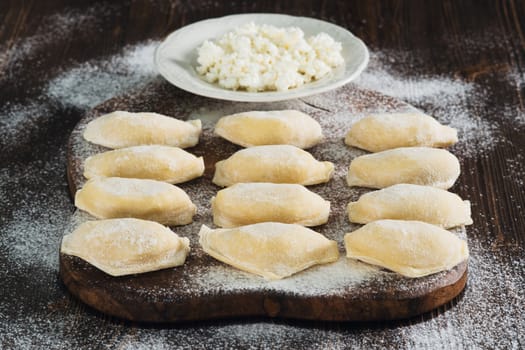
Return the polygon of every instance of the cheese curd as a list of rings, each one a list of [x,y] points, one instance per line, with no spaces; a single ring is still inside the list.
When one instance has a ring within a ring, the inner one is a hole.
[[[269,25],[257,25],[252,22],[237,28],[233,31],[227,33],[215,42],[206,40],[198,49],[198,66],[196,70],[207,81],[211,83],[217,83],[223,88],[235,90],[243,89],[252,92],[270,90],[285,91],[322,78],[328,74],[336,67],[345,62],[341,54],[342,45],[326,33],[322,33],[306,38],[302,30],[296,27],[279,28]]]

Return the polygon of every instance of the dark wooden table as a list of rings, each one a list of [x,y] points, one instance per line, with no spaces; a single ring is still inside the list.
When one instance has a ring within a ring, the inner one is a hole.
[[[62,0],[34,1],[2,0],[0,6],[0,346],[4,349],[19,348],[294,348],[485,348],[524,349],[525,310],[525,154],[524,68],[525,62],[525,3],[518,1],[258,1],[68,1]],[[401,98],[460,129],[460,143],[451,150],[460,157],[463,173],[453,190],[472,202],[474,225],[467,228],[471,256],[467,289],[457,300],[426,315],[398,322],[369,324],[325,323],[267,319],[231,320],[164,326],[132,324],[109,318],[86,307],[70,296],[58,277],[58,250],[64,227],[74,208],[68,193],[65,171],[65,148],[69,133],[85,111],[106,99],[160,78],[140,63],[164,36],[181,26],[206,18],[246,12],[273,12],[320,18],[346,27],[366,42],[372,53],[370,66],[358,83]]]

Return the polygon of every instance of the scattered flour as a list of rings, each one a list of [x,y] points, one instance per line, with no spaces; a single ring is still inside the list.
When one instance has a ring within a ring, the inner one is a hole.
[[[121,54],[105,59],[87,62],[64,72],[50,81],[46,91],[46,95],[67,107],[86,109],[91,108],[114,96],[143,87],[154,79],[157,74],[153,62],[154,51],[159,42],[151,41],[134,46],[125,48]]]
[[[93,28],[98,28],[102,22],[107,21],[107,16],[112,7],[105,4],[98,4],[83,10],[73,9],[67,10],[44,17],[43,21],[33,29],[34,33],[20,40],[15,41],[10,45],[0,46],[0,83],[8,79],[12,83],[17,84],[17,79],[16,75],[19,71],[24,69],[26,61],[31,61],[33,68],[38,65],[43,56],[47,55],[50,46],[58,45],[70,39],[80,40],[85,38],[88,33],[93,33]]]
[[[506,178],[516,183],[523,188],[525,185],[525,173],[524,169],[525,165],[525,157],[522,153],[518,153],[512,158],[505,159],[505,163],[507,171]]]
[[[512,106],[506,106],[501,116],[510,118],[510,122],[522,128],[525,128],[525,101],[520,99],[519,104]],[[513,86],[515,90],[517,95],[521,96],[521,93],[525,87],[525,73],[518,71],[509,71],[506,80],[514,83]]]
[[[65,162],[65,154],[61,153],[58,157],[53,157],[47,160],[37,160],[24,164],[10,164],[9,168],[0,168],[0,193],[2,197],[3,204],[10,212],[3,212],[8,215],[2,218],[2,226],[0,230],[0,255],[4,253],[12,266],[31,267],[53,271],[57,270],[58,258],[57,253],[58,243],[61,238],[63,229],[73,208],[67,192],[62,184],[54,180],[63,176],[63,170],[56,166]],[[17,191],[12,191],[16,187]],[[41,190],[45,188],[45,193]]]
[[[365,281],[369,281],[376,278],[380,275],[384,275],[388,274],[373,266],[348,259],[343,256],[336,262],[328,265],[322,265],[311,268],[305,271],[282,280],[268,281],[258,277],[254,278],[251,274],[236,270],[224,265],[216,265],[197,274],[196,283],[200,289],[205,288],[212,290],[219,290],[223,292],[245,290],[263,290],[283,292],[294,294],[322,295],[342,293],[352,286],[356,286]]]
[[[44,115],[50,112],[49,106],[39,101],[32,101],[26,104],[11,104],[9,103],[3,106],[0,106],[0,148],[4,150],[9,148],[16,143],[27,144],[31,142],[31,136],[45,120]]]

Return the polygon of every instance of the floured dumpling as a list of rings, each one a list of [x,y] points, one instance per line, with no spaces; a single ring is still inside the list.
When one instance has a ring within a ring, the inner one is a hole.
[[[204,251],[213,257],[225,263],[245,271],[259,275],[272,280],[285,278],[314,265],[333,262],[338,260],[339,254],[336,242],[328,239],[319,233],[299,225],[270,222],[265,222],[236,228],[224,229],[211,229],[204,225],[201,228],[199,241]]]
[[[182,238],[166,227],[155,222],[129,218],[83,222],[72,233],[63,237],[61,248],[62,253],[79,257],[112,276],[119,276],[152,271],[178,266],[183,264],[190,249],[188,238]]]
[[[321,128],[318,122],[306,114],[296,110],[282,110],[280,111],[251,111],[239,113],[223,117],[217,123],[215,129],[215,133],[233,143],[246,147],[263,145],[286,144],[292,145],[302,148],[308,148],[314,146],[322,140],[323,136]]]
[[[89,179],[96,177],[121,177],[159,180],[170,183],[179,183],[188,181],[202,175],[204,171],[204,162],[202,157],[197,157],[181,149],[176,147],[153,145],[147,146],[138,146],[120,149],[97,154],[86,159],[84,165],[84,176]]]
[[[81,209],[100,219],[117,218],[124,218],[129,217],[155,221],[167,225],[183,225],[191,223],[196,211],[196,207],[185,192],[181,189],[173,185],[155,180],[110,177],[106,178],[95,178],[87,182],[84,187],[76,192],[75,199],[75,205]]]
[[[418,221],[380,220],[368,224],[357,230],[346,234],[344,238],[347,253],[347,257],[357,259],[367,263],[380,266],[411,278],[421,277],[442,271],[449,270],[467,259],[469,255],[467,243],[452,233],[434,225]]]
[[[173,146],[183,148],[195,146],[198,142],[201,131],[201,120],[196,120],[184,121],[155,113],[132,113],[124,111],[116,111],[101,116],[88,123],[85,129],[83,136],[87,141],[110,148],[122,148],[141,145],[149,145],[153,144]]]
[[[306,226],[315,226],[327,223],[330,210],[330,203],[318,195],[297,184],[251,183],[239,183],[218,192],[212,200],[212,207],[214,223],[222,227],[233,227],[269,221],[298,224]]]
[[[367,193],[361,196],[358,201],[349,203],[348,208],[349,221],[362,224],[382,219],[389,219],[412,220],[422,221],[440,226],[445,228],[449,228],[462,225],[468,225],[472,224],[470,202],[464,201],[457,195],[444,190],[433,187],[409,184],[399,184],[384,189]]]
[[[405,147],[366,155],[358,157],[352,160],[347,177],[347,182],[349,186],[357,186],[375,188],[384,188],[395,184],[404,183],[424,185],[445,189],[451,188],[460,173],[460,165],[458,159],[452,154],[446,150],[423,147]]]
[[[348,132],[345,139],[345,144],[373,152],[377,152],[400,147],[422,146],[431,147],[446,147],[455,143],[458,141],[456,129],[442,125],[432,117],[425,114],[412,112],[413,113],[393,113],[373,114],[365,117],[354,124]]]
[[[305,185],[310,185],[328,182],[332,175],[335,166],[330,162],[322,162],[318,161],[309,153],[299,148],[289,145],[269,145],[252,147],[240,150],[225,160],[217,162],[213,182],[220,186],[229,186],[236,183],[249,182],[295,183]]]

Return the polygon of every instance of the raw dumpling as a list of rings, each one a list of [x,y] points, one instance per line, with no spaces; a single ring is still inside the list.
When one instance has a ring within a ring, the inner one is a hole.
[[[202,157],[198,158],[191,154],[181,149],[176,147],[153,145],[147,146],[138,146],[115,150],[102,153],[87,158],[84,164],[84,176],[89,179],[96,177],[120,177],[158,180],[170,183],[179,183],[191,180],[202,175],[204,171],[204,162]]]
[[[380,220],[368,224],[353,232],[346,234],[344,238],[347,253],[347,257],[357,259],[367,263],[380,266],[411,278],[421,277],[442,271],[449,270],[469,257],[467,243],[452,233],[434,225],[418,221]]]
[[[347,180],[348,186],[357,186],[375,188],[384,188],[395,184],[404,183],[425,185],[445,189],[451,188],[460,173],[460,165],[458,159],[452,154],[446,150],[423,147],[405,147],[362,156],[353,159],[350,165]]]
[[[240,150],[225,160],[217,162],[213,183],[222,186],[229,186],[236,183],[249,182],[295,183],[305,185],[312,185],[327,182],[331,177],[335,166],[330,162],[322,162],[315,160],[311,154],[299,148],[289,145],[270,145],[268,146],[258,146]]]
[[[197,120],[183,121],[170,117],[155,113],[132,113],[124,111],[116,111],[111,113],[101,116],[88,123],[83,135],[87,141],[110,148],[123,148],[132,146],[156,144],[172,146],[184,148],[194,146],[198,143],[201,130],[201,121]]]
[[[440,226],[446,228],[462,225],[468,225],[472,224],[470,205],[470,201],[464,201],[457,195],[444,190],[427,186],[408,184],[399,184],[384,189],[367,193],[361,196],[357,202],[349,203],[348,208],[349,221],[363,224],[382,219],[389,219],[412,220],[422,221]]]
[[[373,114],[365,117],[354,124],[348,132],[345,139],[345,144],[373,152],[377,152],[400,147],[422,146],[433,147],[445,147],[458,142],[456,129],[442,125],[432,117],[422,113],[396,113],[388,114]]]
[[[200,243],[204,251],[213,257],[225,263],[245,271],[259,275],[269,279],[282,279],[314,265],[333,262],[338,260],[339,254],[336,242],[331,240],[316,232],[299,225],[268,222],[229,229],[211,229],[203,225],[200,231]]]
[[[239,183],[218,192],[212,200],[212,207],[214,223],[222,227],[233,227],[269,221],[298,224],[306,226],[315,226],[327,223],[330,210],[330,203],[318,195],[297,184],[251,183]]]
[[[87,182],[84,187],[76,192],[75,199],[75,205],[81,209],[100,219],[119,218],[129,217],[155,221],[167,225],[183,225],[191,223],[196,211],[196,207],[185,192],[181,189],[173,185],[155,180],[109,177],[107,178],[95,178]]]
[[[215,133],[233,143],[246,147],[263,145],[286,144],[292,145],[302,148],[308,148],[313,146],[320,142],[323,137],[321,127],[318,122],[306,114],[295,110],[283,110],[281,111],[252,111],[235,114],[223,117],[217,123],[215,129]]]
[[[113,219],[85,222],[79,226],[70,234],[63,237],[61,248],[62,253],[79,257],[112,276],[119,276],[152,271],[182,265],[190,249],[188,238],[182,238],[164,226],[155,222],[129,218],[123,219]]]

